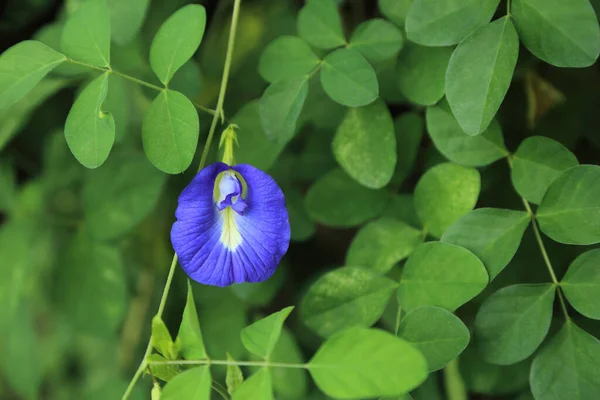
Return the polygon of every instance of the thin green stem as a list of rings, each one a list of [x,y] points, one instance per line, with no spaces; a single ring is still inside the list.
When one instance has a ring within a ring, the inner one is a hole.
[[[219,382],[215,380],[215,381],[212,382],[212,387],[223,399],[228,400],[230,399],[230,397],[227,391]]]
[[[511,15],[511,0],[507,0],[507,16],[510,17]]]
[[[166,88],[155,85],[123,73],[116,71],[111,68],[107,68],[99,67],[89,64],[76,61],[71,59],[67,59],[67,62],[76,65],[82,66],[88,68],[106,73],[110,73],[135,83],[149,88],[161,92],[167,89]],[[201,111],[202,111],[214,116],[216,114],[215,110],[210,109],[193,102],[194,106]]]
[[[212,141],[218,120],[223,117],[223,106],[232,59],[240,7],[241,0],[235,0],[232,18],[229,41],[227,51],[222,82],[216,108],[213,113],[213,117],[209,134],[203,152],[199,167],[199,170],[203,168],[206,162],[207,155]],[[150,364],[148,358],[152,351],[151,339],[149,340],[142,360],[137,370],[129,384],[121,400],[127,400],[136,384],[143,372]],[[162,316],[166,303],[172,282],[178,259],[177,255],[175,254],[172,261],[159,306],[156,316]],[[93,69],[102,70],[102,68],[91,66]],[[113,72],[112,70],[104,70]],[[162,91],[164,89],[158,88]]]
[[[444,378],[446,389],[446,398],[449,400],[467,400],[468,398],[467,390],[459,370],[458,359],[453,359],[444,369]]]
[[[282,363],[266,361],[246,361],[224,360],[203,359],[201,360],[177,360],[155,361],[149,361],[149,365],[230,365],[243,366],[266,367],[286,368],[307,369],[309,364],[286,363]]]
[[[558,297],[560,302],[562,311],[566,319],[569,320],[569,317],[565,301],[560,284],[553,267],[544,244],[542,236],[538,226],[537,219],[530,206],[527,200],[523,198],[521,198],[526,210],[530,216],[533,229],[536,240],[539,247],[545,264],[547,268],[553,283],[557,288]]]
[[[232,18],[224,68],[220,89],[214,116],[208,133],[207,141],[202,154],[199,169],[200,169],[205,165],[209,150],[216,128],[220,115],[222,122],[224,121],[223,106],[232,62],[235,43],[235,38],[237,30],[241,0],[235,0],[232,14]]]

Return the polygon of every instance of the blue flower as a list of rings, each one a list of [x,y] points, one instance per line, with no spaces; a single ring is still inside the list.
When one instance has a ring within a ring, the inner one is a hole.
[[[272,275],[288,248],[290,237],[290,226],[283,193],[273,179],[266,173],[248,164],[230,165],[219,162],[202,169],[180,195],[176,214],[177,220],[171,229],[171,240],[176,253],[185,272],[194,280],[203,284],[218,286],[225,286],[235,283],[264,281]]]

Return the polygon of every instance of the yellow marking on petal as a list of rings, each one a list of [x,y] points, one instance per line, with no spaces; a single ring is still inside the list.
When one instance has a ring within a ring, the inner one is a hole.
[[[231,251],[235,251],[238,246],[242,243],[242,238],[237,226],[235,219],[236,212],[229,207],[228,207],[221,212],[222,220],[222,230],[220,238],[220,242],[228,249]]]

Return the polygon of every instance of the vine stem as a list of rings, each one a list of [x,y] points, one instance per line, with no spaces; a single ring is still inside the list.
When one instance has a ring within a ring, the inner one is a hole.
[[[99,67],[94,65],[81,62],[69,58],[68,57],[66,61],[72,64],[81,66],[106,73],[113,74],[122,78],[157,91],[161,92],[167,89],[166,87],[160,87],[145,81],[139,79],[129,75],[116,71],[111,68],[107,68]],[[216,113],[216,111],[196,103],[197,102],[191,102],[195,107],[200,110],[214,116]]]
[[[203,359],[201,360],[177,360],[155,361],[149,361],[149,365],[225,365],[246,366],[265,367],[288,368],[307,369],[309,364],[281,363],[266,361],[247,361],[223,360]]]
[[[224,121],[223,107],[232,60],[241,0],[234,0],[234,5],[224,68],[217,105],[215,110],[210,110],[213,116],[212,122],[202,155],[198,170],[201,170],[205,165],[208,153],[219,118]],[[132,391],[143,372],[149,365],[147,359],[152,350],[151,339],[149,339],[143,358],[124,394],[121,400],[127,400],[130,396]],[[178,260],[176,253],[173,258],[157,312],[157,316],[162,317]],[[105,69],[98,67],[86,65],[94,69],[114,73],[111,69]],[[123,74],[118,75],[136,82],[144,82]],[[146,86],[155,88],[162,91],[163,89],[145,82]]]
[[[528,202],[525,198],[521,197],[521,199],[524,205],[526,210],[530,216],[534,234],[542,255],[542,257],[547,268],[553,283],[557,288],[558,297],[560,302],[562,311],[567,321],[570,319],[567,309],[565,300],[561,290],[560,283],[557,278],[556,274],[552,265],[546,249],[538,226],[537,219],[530,206]]]

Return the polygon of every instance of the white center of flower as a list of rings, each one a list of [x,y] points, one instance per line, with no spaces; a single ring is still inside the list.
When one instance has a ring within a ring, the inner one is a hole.
[[[235,251],[242,242],[242,238],[237,226],[236,219],[237,213],[229,207],[220,212],[222,223],[222,227],[221,232],[220,241],[227,249],[231,251]]]

